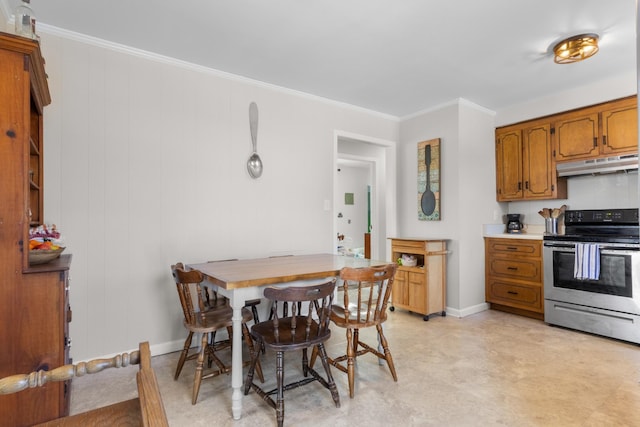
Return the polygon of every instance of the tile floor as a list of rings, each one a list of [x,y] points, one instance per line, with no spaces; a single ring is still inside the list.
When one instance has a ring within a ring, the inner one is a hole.
[[[358,425],[377,426],[640,426],[640,346],[547,325],[540,321],[492,310],[463,318],[433,316],[427,323],[419,316],[396,309],[385,325],[399,380],[395,384],[386,366],[379,366],[374,356],[366,355],[357,361],[356,397],[349,400],[346,374],[333,369],[341,399],[341,408],[335,408],[328,391],[315,383],[285,393],[285,426],[329,426],[334,427]],[[203,381],[197,405],[192,406],[190,401],[194,362],[187,362],[179,380],[173,381],[178,352],[152,358],[170,425],[175,426],[275,426],[275,412],[252,392],[243,399],[243,418],[235,422],[231,415],[230,375]],[[136,396],[135,373],[137,365],[76,379],[72,388],[71,412],[75,413]],[[334,355],[344,352],[344,331],[334,327],[327,351]],[[275,384],[273,353],[263,356],[265,379]],[[298,358],[286,357],[285,372],[296,374],[300,371]],[[376,342],[373,333],[363,333],[365,340]]]

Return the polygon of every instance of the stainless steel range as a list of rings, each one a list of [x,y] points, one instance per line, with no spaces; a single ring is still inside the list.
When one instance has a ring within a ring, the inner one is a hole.
[[[610,209],[606,210],[570,210],[565,212],[565,235],[545,235],[543,252],[544,274],[545,322],[552,324],[640,344],[640,247],[638,209]]]

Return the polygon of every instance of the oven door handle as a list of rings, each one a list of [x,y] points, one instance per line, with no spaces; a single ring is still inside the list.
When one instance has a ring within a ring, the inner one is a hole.
[[[600,249],[601,253],[608,254],[624,254],[622,253],[631,254],[638,253],[640,250],[640,248],[636,247],[631,247],[614,245],[602,244],[598,244]],[[554,250],[575,251],[575,243],[544,243],[544,246],[550,248]]]
[[[574,250],[575,248],[575,244],[573,243],[544,243],[545,248],[546,247],[553,248],[565,248]]]

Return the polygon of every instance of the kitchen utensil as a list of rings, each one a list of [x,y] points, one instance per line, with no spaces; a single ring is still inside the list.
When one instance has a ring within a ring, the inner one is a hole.
[[[426,186],[425,190],[422,195],[421,202],[421,209],[426,216],[430,215],[434,212],[436,204],[435,195],[430,188],[430,174],[431,152],[431,146],[426,144],[425,149],[425,154],[426,176]]]
[[[549,218],[545,218],[545,235],[557,235],[558,233],[558,218],[553,216]]]
[[[258,110],[256,102],[251,102],[249,109],[250,128],[253,150],[252,154],[247,162],[247,169],[251,177],[255,179],[261,176],[263,169],[263,164],[261,159],[257,153],[257,141],[258,119]]]
[[[542,208],[539,212],[538,210],[538,214],[544,218],[546,219],[545,213],[543,209]]]

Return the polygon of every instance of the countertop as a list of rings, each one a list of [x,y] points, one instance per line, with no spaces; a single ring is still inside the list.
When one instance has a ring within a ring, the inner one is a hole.
[[[485,224],[483,227],[483,237],[516,239],[521,239],[542,240],[544,233],[544,226],[532,225],[525,225],[524,230],[520,233],[505,233],[506,227],[504,224]]]

